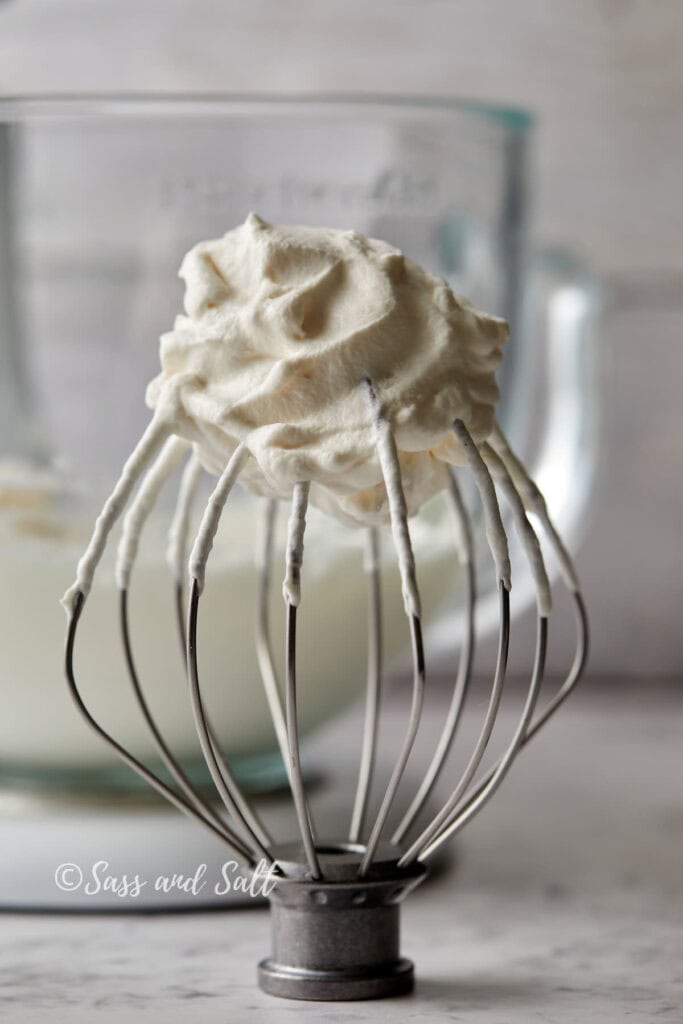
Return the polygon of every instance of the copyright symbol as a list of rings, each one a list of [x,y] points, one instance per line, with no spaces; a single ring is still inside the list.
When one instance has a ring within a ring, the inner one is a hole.
[[[79,889],[83,880],[83,873],[81,869],[78,865],[70,863],[66,863],[60,865],[55,872],[55,883],[60,890],[68,892],[72,892]]]

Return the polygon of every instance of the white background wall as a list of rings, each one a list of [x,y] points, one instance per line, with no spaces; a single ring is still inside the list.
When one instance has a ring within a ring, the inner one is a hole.
[[[250,0],[244,4],[228,0],[6,0],[0,3],[0,94],[82,91],[360,92],[465,95],[527,105],[539,114],[535,198],[537,239],[569,244],[600,273],[610,296],[601,338],[606,412],[603,478],[579,563],[589,596],[595,625],[593,671],[608,674],[679,675],[683,666],[683,443],[683,417],[679,397],[683,371],[683,4],[678,0],[395,0]]]

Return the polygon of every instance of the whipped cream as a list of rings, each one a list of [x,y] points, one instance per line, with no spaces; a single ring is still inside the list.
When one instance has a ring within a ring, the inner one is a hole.
[[[198,243],[184,258],[179,272],[185,283],[184,314],[177,317],[172,330],[161,337],[161,374],[148,386],[147,402],[175,434],[192,443],[201,465],[218,476],[242,443],[249,453],[239,481],[258,495],[289,498],[297,482],[310,481],[310,501],[339,520],[351,525],[388,523],[389,508],[376,439],[376,418],[368,398],[367,380],[371,381],[395,441],[408,514],[447,484],[445,463],[464,464],[467,458],[452,428],[455,420],[462,420],[477,445],[491,434],[499,392],[494,378],[508,331],[505,321],[480,312],[454,293],[443,279],[430,275],[391,246],[352,231],[271,225],[251,213],[243,224],[218,239]]]

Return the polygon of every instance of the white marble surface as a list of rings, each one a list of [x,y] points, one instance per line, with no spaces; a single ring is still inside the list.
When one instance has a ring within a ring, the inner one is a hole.
[[[305,1004],[274,1000],[256,989],[255,964],[268,950],[268,921],[265,909],[154,915],[3,915],[0,945],[0,1017],[17,1024],[54,1019],[67,1022],[161,1022],[292,1021],[459,1021],[509,1024],[683,1020],[683,788],[680,781],[683,718],[680,692],[645,687],[627,692],[616,681],[609,690],[591,694],[589,683],[533,747],[525,752],[497,801],[471,827],[459,845],[459,862],[411,896],[404,908],[404,951],[416,961],[418,983],[414,995],[398,1000],[344,1004]],[[358,737],[358,719],[352,715],[317,742],[317,756],[344,749],[351,754]],[[402,721],[398,707],[382,737],[388,741]],[[423,751],[440,723],[438,710],[428,723]]]

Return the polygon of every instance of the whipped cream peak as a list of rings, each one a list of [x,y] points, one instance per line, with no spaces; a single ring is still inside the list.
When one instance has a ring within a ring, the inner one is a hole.
[[[310,480],[310,501],[343,522],[355,524],[388,523],[389,510],[376,443],[375,424],[365,382],[371,380],[394,436],[409,514],[446,484],[446,463],[462,464],[466,458],[451,427],[459,418],[478,444],[491,434],[498,391],[494,377],[507,333],[506,322],[480,312],[452,292],[445,280],[428,274],[393,246],[352,231],[270,224],[252,212],[243,224],[217,239],[200,242],[184,257],[179,273],[185,283],[184,311],[161,339],[161,374],[148,386],[147,403],[171,422],[175,433],[191,442],[204,469],[219,475],[240,443],[250,452],[239,480],[257,494],[289,498],[296,483]]]

